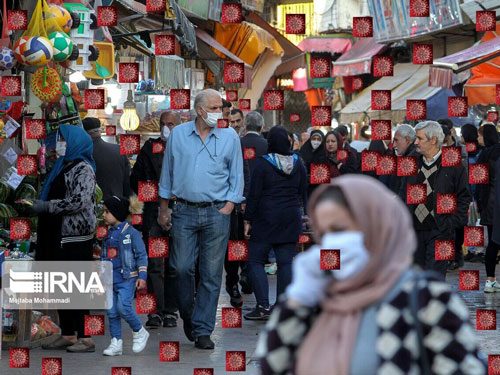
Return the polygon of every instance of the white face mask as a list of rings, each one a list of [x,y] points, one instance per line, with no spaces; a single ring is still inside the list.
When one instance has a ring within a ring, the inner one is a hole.
[[[63,156],[65,156],[67,145],[65,141],[57,141],[56,144],[56,153],[58,157]]]
[[[168,126],[165,125],[162,130],[161,135],[161,139],[166,142],[167,141],[170,134],[170,130]]]
[[[338,280],[343,280],[351,278],[363,270],[368,263],[370,258],[369,252],[367,250],[364,245],[364,233],[357,231],[347,231],[343,232],[336,232],[328,233],[323,236],[321,245],[322,249],[340,249],[340,269],[331,271],[334,278]]]
[[[311,140],[311,145],[313,149],[314,150],[315,150],[321,145],[321,141],[313,140],[312,142]]]
[[[207,117],[206,119],[204,118],[205,123],[210,127],[214,128],[213,127],[217,126],[217,123],[219,119],[222,119],[222,114],[221,112],[211,113],[213,112],[208,112],[204,109],[207,113]]]

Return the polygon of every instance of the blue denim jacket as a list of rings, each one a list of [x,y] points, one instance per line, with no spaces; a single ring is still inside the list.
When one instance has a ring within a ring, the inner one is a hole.
[[[108,235],[104,242],[103,247],[102,258],[108,260],[112,260],[114,271],[118,269],[123,279],[128,279],[132,277],[138,277],[143,280],[147,280],[147,271],[148,261],[147,254],[144,243],[142,239],[141,233],[126,222],[119,223],[119,225],[109,228]],[[118,256],[112,259],[108,258],[108,248],[113,247],[118,248]]]

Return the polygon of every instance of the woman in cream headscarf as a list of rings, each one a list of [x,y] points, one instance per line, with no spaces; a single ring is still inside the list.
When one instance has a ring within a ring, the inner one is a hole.
[[[276,307],[259,341],[257,350],[263,374],[343,375],[446,373],[483,374],[487,371],[479,357],[474,331],[469,323],[467,308],[458,295],[454,294],[446,283],[433,276],[422,277],[422,272],[411,268],[412,254],[417,246],[410,215],[405,205],[379,182],[366,176],[350,175],[336,178],[331,185],[320,186],[310,199],[308,210],[317,243],[322,246],[315,246],[295,258],[293,269],[293,281],[287,290],[286,297]],[[320,266],[326,262],[321,257],[321,249],[340,249],[340,270],[323,271]],[[409,308],[412,296],[419,298],[415,309]],[[418,309],[418,320],[413,319],[417,314],[412,311]]]

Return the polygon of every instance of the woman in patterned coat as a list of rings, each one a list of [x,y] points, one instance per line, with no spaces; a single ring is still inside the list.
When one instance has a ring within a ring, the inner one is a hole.
[[[95,188],[96,184],[95,165],[93,158],[93,145],[90,137],[81,127],[70,125],[61,125],[57,134],[56,152],[58,157],[51,171],[45,180],[39,200],[34,202],[33,209],[39,216],[37,234],[37,241],[36,260],[55,261],[93,261],[92,253],[94,234],[96,225],[95,204]],[[84,335],[84,315],[89,314],[89,310],[58,310],[62,336],[49,345],[44,346],[44,349],[66,349],[71,352],[95,352],[95,346],[90,336]]]
[[[367,176],[347,175],[333,179],[332,184],[319,186],[310,199],[308,212],[318,245],[296,257],[293,267],[293,280],[287,289],[286,296],[274,309],[266,327],[259,339],[257,350],[263,374],[335,375],[406,374],[486,374],[486,366],[480,359],[474,329],[470,324],[466,305],[439,276],[430,275],[412,267],[412,254],[416,247],[416,237],[412,227],[412,220],[404,204],[379,182]]]

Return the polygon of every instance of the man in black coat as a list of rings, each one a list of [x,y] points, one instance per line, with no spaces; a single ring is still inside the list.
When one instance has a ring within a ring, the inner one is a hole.
[[[255,111],[249,112],[245,118],[239,109],[232,109],[230,117],[230,125],[236,129],[236,127],[244,127],[246,134],[241,139],[241,144],[244,160],[244,196],[248,197],[250,185],[250,179],[255,163],[255,159],[267,153],[268,146],[267,141],[262,137],[261,132],[264,125],[264,120],[261,114]],[[226,273],[226,290],[230,296],[230,302],[234,307],[238,307],[242,305],[242,298],[238,288],[238,282],[241,284],[243,293],[248,294],[252,293],[252,289],[249,283],[246,268],[246,262],[229,262],[227,252],[224,266]],[[247,204],[243,203],[233,211],[231,219],[231,234],[230,239],[239,240],[243,240],[243,213]],[[242,270],[240,275],[238,275],[240,266]]]
[[[418,244],[417,250],[414,255],[414,262],[426,269],[432,269],[445,276],[449,265],[449,260],[436,260],[436,255],[441,255],[440,251],[436,251],[436,241],[455,240],[455,229],[465,226],[467,222],[467,212],[471,198],[467,183],[467,174],[465,169],[462,165],[455,167],[442,167],[441,148],[444,138],[444,134],[440,124],[434,121],[425,121],[420,123],[415,127],[416,135],[415,145],[417,151],[420,155],[417,160],[417,175],[403,178],[400,191],[400,196],[407,204],[412,215],[417,236]],[[437,202],[439,194],[453,194],[456,198],[456,209],[453,213],[443,214],[437,214],[438,208]],[[408,204],[407,197],[418,197],[417,190],[412,190],[411,184],[423,184],[425,189],[422,193],[424,200],[417,204]]]
[[[167,259],[162,258],[148,258],[148,291],[156,295],[158,314],[150,314],[146,323],[146,328],[159,328],[163,323],[163,327],[175,327],[177,323],[174,283],[175,274],[169,271]],[[133,191],[138,194],[138,181],[159,181],[160,177],[165,146],[171,129],[181,122],[180,114],[172,111],[162,112],[160,119],[160,138],[151,138],[146,141],[138,155],[130,176],[130,184]],[[147,249],[149,236],[158,236],[162,237],[167,235],[160,227],[157,222],[159,202],[144,202],[142,230],[143,240]]]
[[[93,143],[93,157],[96,164],[96,180],[103,193],[103,200],[112,196],[125,197],[129,197],[131,193],[129,181],[130,169],[130,165],[126,156],[120,154],[120,149],[119,145],[106,142],[101,138],[101,124],[99,119],[94,117],[88,117],[82,120],[85,131],[91,136]]]

